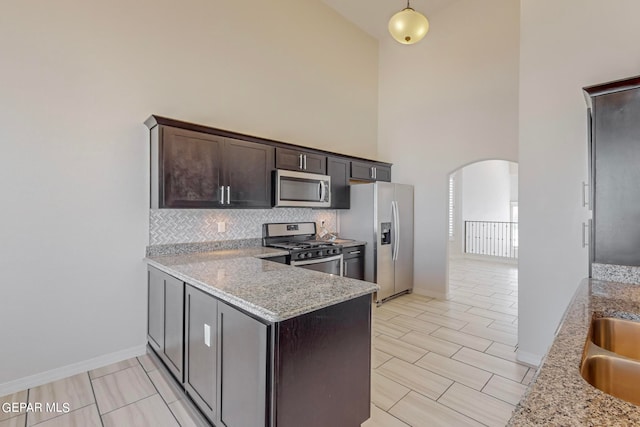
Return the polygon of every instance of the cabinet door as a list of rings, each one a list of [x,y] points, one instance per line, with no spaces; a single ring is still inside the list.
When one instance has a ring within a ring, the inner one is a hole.
[[[327,157],[327,173],[331,178],[331,208],[338,209],[350,209],[350,188],[349,184],[350,166],[350,161],[346,159],[334,157]]]
[[[164,353],[168,362],[167,365],[171,371],[182,384],[183,380],[184,322],[184,282],[181,281],[171,276],[166,275],[165,282],[165,314],[164,321],[165,325],[164,346]]]
[[[594,261],[598,263],[632,266],[640,266],[640,188],[640,104],[640,89],[617,92],[596,97],[594,102],[595,160],[595,199],[593,216],[595,245]]]
[[[289,170],[300,171],[319,174],[326,174],[326,156],[303,151],[281,148],[276,148],[275,152],[276,160],[276,168]]]
[[[220,301],[218,304],[219,352],[220,392],[220,415],[221,425],[228,427],[261,426],[266,426],[268,416],[266,400],[267,394],[267,326]]]
[[[276,158],[275,160],[277,169],[282,169],[298,171],[304,171],[303,153],[301,151],[281,148],[276,148],[275,151]]]
[[[304,171],[306,172],[325,175],[327,172],[326,164],[327,160],[327,157],[322,155],[309,153],[303,153],[304,159]]]
[[[205,415],[213,422],[215,422],[217,413],[217,347],[218,343],[217,328],[217,299],[187,284],[186,289],[186,340],[185,345],[186,355],[185,388],[194,401]]]
[[[360,180],[373,181],[373,165],[370,163],[351,161],[351,178],[354,179]]]
[[[391,167],[389,166],[383,166],[378,165],[374,166],[375,170],[374,171],[374,175],[376,180],[379,181],[391,182]]]
[[[162,272],[152,267],[148,267],[148,328],[147,333],[148,337],[148,341],[151,346],[156,352],[160,353],[164,351],[164,317],[165,319],[164,308],[165,277]]]
[[[159,174],[162,180],[159,190],[161,194],[159,207],[172,208],[212,208],[221,206],[220,200],[222,181],[221,162],[223,138],[212,135],[164,126],[161,130],[161,140],[162,166]]]
[[[224,185],[228,186],[227,205],[233,207],[272,208],[272,195],[271,190],[272,174],[274,163],[274,148],[267,145],[231,139],[226,139],[224,149]]]

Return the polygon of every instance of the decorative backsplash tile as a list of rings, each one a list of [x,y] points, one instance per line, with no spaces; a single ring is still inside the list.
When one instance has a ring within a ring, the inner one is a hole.
[[[632,284],[640,284],[640,267],[606,264],[592,263],[592,278],[599,280],[623,283]]]
[[[337,231],[337,214],[335,210],[319,210],[299,208],[278,208],[274,209],[227,209],[223,210],[179,209],[162,209],[150,210],[149,233],[149,245],[154,245],[247,239],[262,238],[262,224],[277,222],[315,222],[320,226],[321,221],[325,221],[325,227],[330,231]],[[218,222],[225,222],[226,232],[218,232]]]

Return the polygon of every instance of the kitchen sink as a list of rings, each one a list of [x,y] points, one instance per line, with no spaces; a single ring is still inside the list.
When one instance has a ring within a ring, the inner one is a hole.
[[[581,375],[590,384],[606,393],[635,404],[640,405],[640,363],[640,323],[616,318],[593,318],[584,348],[581,366]]]
[[[593,318],[591,328],[591,341],[596,345],[604,349],[626,357],[640,360],[640,322],[638,322],[622,319],[605,317],[603,318]]]

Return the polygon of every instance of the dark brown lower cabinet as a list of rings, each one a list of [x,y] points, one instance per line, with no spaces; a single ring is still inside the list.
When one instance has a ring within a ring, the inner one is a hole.
[[[320,427],[333,426],[356,427],[369,418],[370,405],[371,295],[366,295],[281,322],[269,323],[232,306],[197,288],[179,281],[184,297],[184,390],[213,425],[220,427]],[[161,318],[152,304],[161,305],[159,287],[151,287],[151,280],[168,275],[149,266],[150,274],[150,319]],[[160,356],[158,346],[152,343],[162,321],[149,326],[149,343]],[[183,324],[180,320],[174,325],[164,325],[165,329],[176,328]]]
[[[185,351],[186,359],[185,380],[184,385],[187,392],[203,413],[212,421],[217,420],[218,412],[218,371],[217,366],[219,349],[217,300],[211,296],[187,284],[185,291],[185,305],[186,328]]]
[[[361,280],[364,280],[365,245],[353,247],[347,247],[343,249],[343,273],[345,277]]]
[[[276,324],[276,335],[274,376],[275,386],[275,427],[325,427],[330,426],[357,427],[369,418],[370,410],[371,294],[290,319]]]
[[[222,302],[218,302],[219,357],[220,389],[220,424],[227,427],[256,426],[268,426],[267,388],[268,348],[267,338],[268,326],[250,317]]]
[[[184,314],[183,301],[184,283],[177,279],[153,267],[149,267],[148,272],[148,326],[147,330],[148,342],[178,381],[183,382],[183,320]]]

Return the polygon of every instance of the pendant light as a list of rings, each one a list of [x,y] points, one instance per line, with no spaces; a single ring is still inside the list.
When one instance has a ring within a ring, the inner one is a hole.
[[[429,29],[429,23],[427,19],[424,15],[410,7],[409,0],[407,0],[407,7],[393,15],[389,21],[388,28],[391,35],[397,42],[404,44],[413,44],[418,42],[425,36]]]

